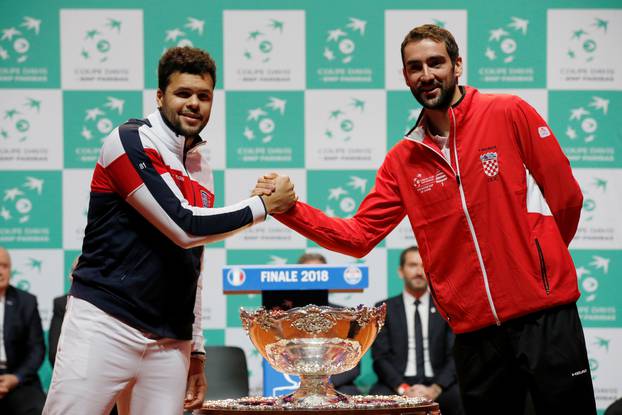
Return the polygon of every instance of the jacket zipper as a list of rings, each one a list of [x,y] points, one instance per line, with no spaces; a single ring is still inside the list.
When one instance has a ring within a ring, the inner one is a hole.
[[[193,179],[192,178],[185,164],[186,160],[186,156],[188,152],[190,152],[194,150],[198,147],[207,143],[204,139],[186,149],[186,142],[184,138],[184,142],[183,155],[182,164],[187,175],[189,179]],[[192,196],[193,200],[192,202],[193,206],[197,206],[196,196],[193,188],[192,191]]]
[[[547,275],[546,265],[541,247],[539,242],[537,238],[536,237],[535,242],[539,256],[541,275],[542,281],[547,295],[551,294],[550,293],[550,287]]]
[[[489,284],[487,272],[484,263],[483,258],[472,221],[467,207],[466,198],[462,184],[459,178],[460,176],[460,171],[457,150],[457,124],[453,110],[450,106],[451,117],[452,115],[454,133],[453,146],[454,156],[456,164],[457,178],[461,199],[462,206],[468,225],[475,248],[485,286],[486,293],[490,308],[497,325],[501,325],[492,297]]]
[[[454,175],[459,189],[462,209],[467,221],[469,229],[474,245],[480,267],[482,271],[482,275],[484,282],[487,298],[491,311],[495,319],[497,325],[501,325],[492,297],[489,285],[488,277],[475,231],[468,209],[466,202],[466,199],[460,175],[456,143],[457,142],[456,123],[455,116],[452,108],[450,108],[453,121],[454,135],[453,148],[457,171],[453,167],[449,161],[430,146],[420,141],[414,141],[426,147],[436,154],[450,168]]]

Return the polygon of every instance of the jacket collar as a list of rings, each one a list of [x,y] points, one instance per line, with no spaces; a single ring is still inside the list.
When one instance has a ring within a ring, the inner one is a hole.
[[[456,103],[451,106],[451,111],[453,111],[455,117],[456,123],[460,123],[470,108],[473,98],[479,92],[475,88],[468,86],[460,86],[462,94],[461,98]],[[426,111],[424,108],[420,114],[415,125],[405,136],[405,138],[414,141],[422,142],[425,136],[424,122]]]
[[[163,116],[159,109],[157,109],[147,117],[151,125],[154,132],[165,146],[173,153],[178,155],[183,160],[184,155],[185,137],[176,131],[172,125]],[[200,140],[198,142],[203,141],[203,137],[199,136]]]

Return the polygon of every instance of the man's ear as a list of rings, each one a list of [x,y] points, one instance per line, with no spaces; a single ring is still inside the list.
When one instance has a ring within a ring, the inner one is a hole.
[[[160,108],[163,106],[164,92],[160,89],[158,87],[156,94],[156,99],[158,108]]]
[[[461,57],[459,56],[458,56],[454,65],[454,73],[456,77],[457,78],[458,78],[462,75],[463,69],[463,62]]]

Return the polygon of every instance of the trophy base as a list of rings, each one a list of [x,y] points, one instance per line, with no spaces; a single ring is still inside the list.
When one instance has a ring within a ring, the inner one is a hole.
[[[294,392],[278,399],[282,405],[292,405],[297,407],[308,408],[324,407],[341,403],[345,404],[349,403],[350,397],[337,391],[329,381],[329,376],[323,375],[300,375],[300,388]]]
[[[401,396],[394,395],[390,396],[350,396],[349,403],[340,402],[320,407],[301,407],[291,403],[283,403],[282,398],[270,397],[249,397],[216,401],[205,401],[201,409],[195,410],[194,414],[201,415],[232,415],[236,414],[259,415],[284,415],[288,414],[303,415],[406,415],[440,415],[438,404],[421,397],[413,398],[408,398]]]

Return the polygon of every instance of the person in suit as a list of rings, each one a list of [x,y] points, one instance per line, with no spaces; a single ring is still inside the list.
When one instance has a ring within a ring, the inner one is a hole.
[[[9,253],[4,247],[0,247],[0,414],[25,415],[41,414],[45,400],[45,395],[40,382],[38,371],[43,361],[45,353],[42,325],[35,296],[17,288],[9,284],[11,276],[11,259]]]
[[[408,396],[422,396],[438,402],[443,415],[456,415],[464,413],[460,400],[455,367],[452,355],[454,335],[447,323],[437,311],[430,295],[421,257],[417,247],[410,247],[401,252],[398,272],[405,285],[402,293],[385,301],[387,305],[387,313],[384,327],[379,333],[372,347],[373,368],[378,377],[378,382],[370,389],[370,394],[383,395],[397,394]]]

